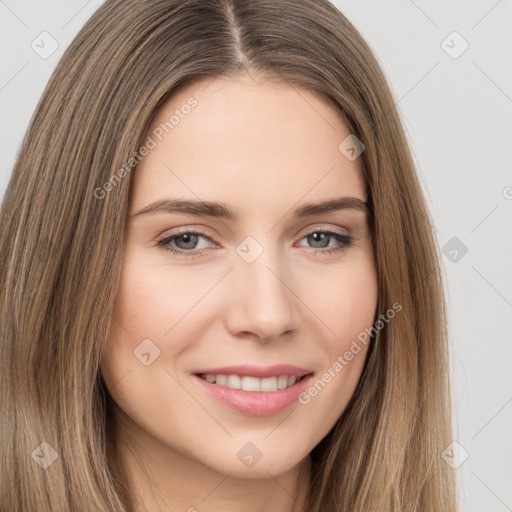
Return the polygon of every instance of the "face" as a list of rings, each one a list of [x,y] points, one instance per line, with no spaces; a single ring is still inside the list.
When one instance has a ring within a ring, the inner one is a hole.
[[[366,212],[357,206],[367,199],[359,158],[350,160],[337,148],[351,133],[331,106],[308,91],[243,75],[239,78],[198,81],[174,94],[160,109],[148,132],[148,151],[134,173],[126,247],[112,327],[100,372],[133,437],[149,439],[156,454],[177,455],[193,464],[241,477],[276,475],[288,471],[306,457],[335,424],[353,394],[362,370],[367,349],[364,345],[349,361],[345,356],[360,333],[373,324],[377,301],[377,279]],[[304,208],[345,197],[355,199],[344,208]],[[222,203],[215,207],[203,203]]]

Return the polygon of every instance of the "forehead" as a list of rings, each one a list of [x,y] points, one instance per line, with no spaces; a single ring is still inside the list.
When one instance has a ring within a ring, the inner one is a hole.
[[[142,160],[135,171],[132,211],[142,208],[148,203],[168,196],[206,200],[221,200],[243,211],[247,207],[260,212],[274,210],[304,199],[313,200],[345,195],[364,198],[366,193],[359,158],[351,162],[338,147],[351,133],[338,112],[322,98],[310,91],[285,83],[276,83],[242,74],[239,78],[202,79],[181,88],[166,101],[155,115],[147,134],[155,145]]]

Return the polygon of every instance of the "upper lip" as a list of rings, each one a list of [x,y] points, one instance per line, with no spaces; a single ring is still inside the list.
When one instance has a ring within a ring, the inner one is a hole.
[[[281,364],[277,365],[267,366],[243,365],[229,366],[214,368],[205,368],[194,371],[194,374],[236,375],[243,376],[251,376],[259,378],[264,378],[285,375],[299,378],[312,372],[313,370],[301,368],[293,365],[285,364]]]

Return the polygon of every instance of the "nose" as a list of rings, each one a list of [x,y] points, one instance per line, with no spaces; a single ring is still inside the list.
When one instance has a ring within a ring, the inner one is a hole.
[[[236,258],[235,267],[230,273],[227,293],[229,294],[228,307],[223,310],[229,332],[234,336],[241,337],[253,337],[267,343],[281,339],[289,335],[299,327],[300,317],[297,307],[301,303],[294,290],[295,279],[289,266],[281,259],[275,253],[271,254],[264,251],[260,256],[250,263],[241,258]]]

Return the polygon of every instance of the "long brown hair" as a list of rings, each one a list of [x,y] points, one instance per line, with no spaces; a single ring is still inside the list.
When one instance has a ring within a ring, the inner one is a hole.
[[[0,244],[0,368],[1,508],[7,511],[130,511],[133,506],[116,459],[109,395],[99,374],[99,364],[111,325],[122,260],[133,163],[125,166],[141,146],[156,111],[173,92],[198,78],[234,76],[245,70],[321,95],[329,102],[365,147],[361,157],[373,219],[371,227],[378,275],[380,314],[398,302],[404,309],[372,339],[365,368],[351,402],[330,432],[312,451],[312,481],[304,511],[453,512],[457,509],[454,472],[440,457],[451,440],[450,398],[445,307],[436,238],[408,146],[390,90],[374,55],[353,25],[328,0],[108,0],[98,9],[69,46],[55,70],[38,105],[19,152],[2,206]]]

